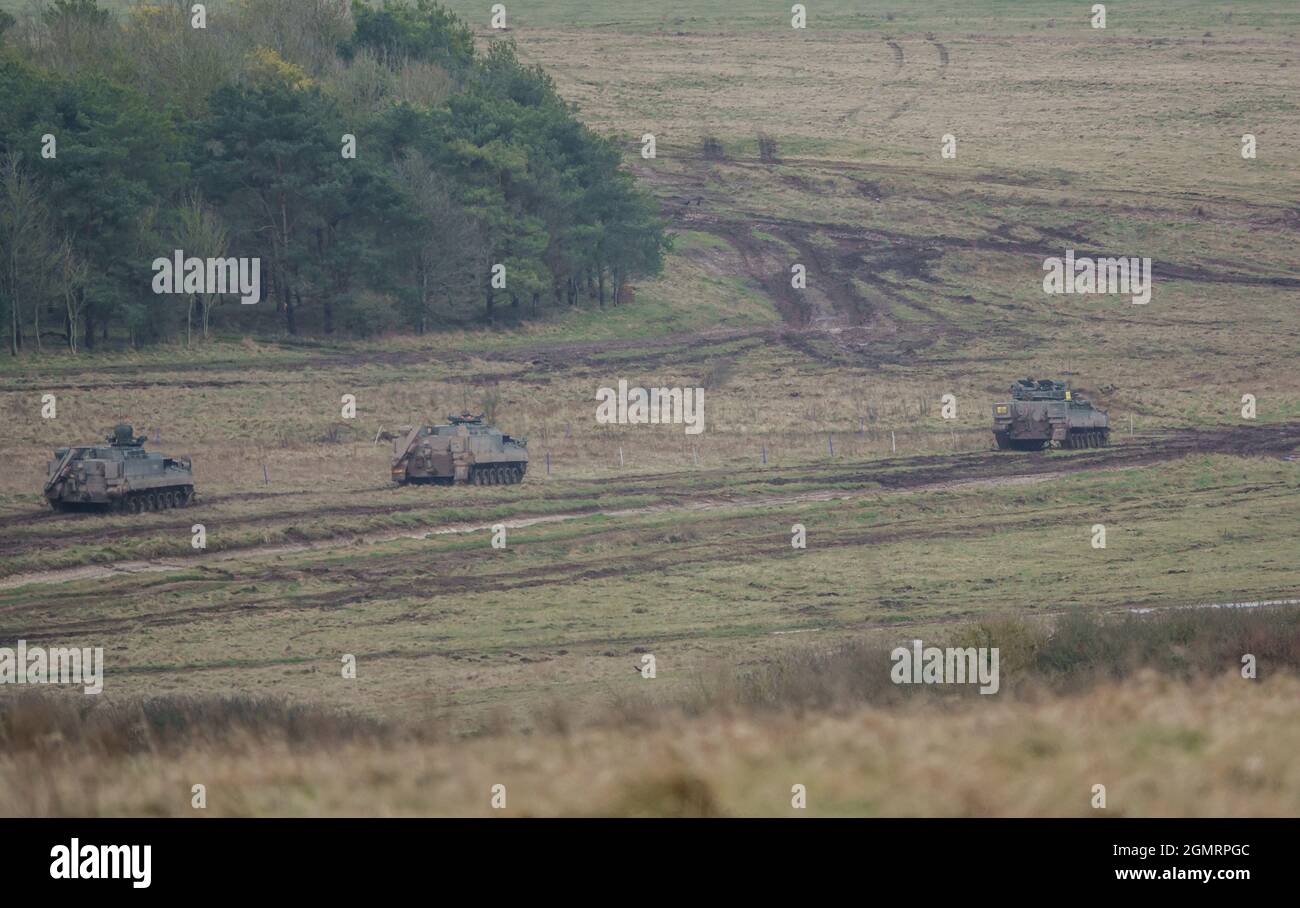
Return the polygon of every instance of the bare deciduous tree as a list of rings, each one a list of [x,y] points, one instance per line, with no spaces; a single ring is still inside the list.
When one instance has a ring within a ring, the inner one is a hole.
[[[179,212],[180,223],[178,241],[187,254],[203,258],[223,258],[228,250],[228,232],[218,216],[196,193],[187,197]],[[209,336],[210,314],[219,297],[213,293],[187,295],[186,344],[190,346],[192,339],[192,323],[195,305],[199,305],[202,335],[206,340]]]
[[[9,302],[11,354],[17,355],[23,343],[22,308],[29,296],[33,307],[33,319],[37,327],[36,343],[39,350],[39,311],[52,252],[49,237],[49,213],[35,179],[21,166],[21,153],[11,152],[0,157],[0,294]]]
[[[55,282],[63,301],[66,314],[67,342],[70,351],[75,354],[77,350],[78,329],[81,313],[85,306],[85,290],[89,275],[89,265],[75,250],[70,236],[65,236],[58,246],[55,252],[56,269],[54,273]]]

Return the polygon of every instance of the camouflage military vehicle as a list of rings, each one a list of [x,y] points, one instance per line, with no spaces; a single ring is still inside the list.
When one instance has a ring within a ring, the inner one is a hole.
[[[1073,448],[1099,447],[1107,444],[1109,432],[1107,413],[1094,408],[1090,402],[1074,393],[1062,382],[1025,378],[1010,386],[1010,400],[996,403],[993,408],[993,434],[999,449],[1038,450],[1055,441],[1060,447]]]
[[[194,489],[190,458],[172,458],[144,451],[145,436],[134,437],[131,425],[119,423],[103,444],[60,448],[55,451],[55,459],[49,462],[44,494],[55,511],[81,507],[138,512],[188,506],[194,499]]]
[[[483,417],[466,413],[459,417],[451,416],[447,425],[418,426],[411,428],[398,443],[391,469],[392,480],[399,483],[440,483],[469,482],[480,485],[517,483],[522,481],[528,465],[527,440],[513,438],[483,423]]]

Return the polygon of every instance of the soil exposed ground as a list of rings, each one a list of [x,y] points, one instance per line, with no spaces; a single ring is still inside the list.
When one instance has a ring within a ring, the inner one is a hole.
[[[813,632],[830,638],[960,623],[974,613],[1055,614],[1073,606],[1111,611],[1295,599],[1300,580],[1288,551],[1300,423],[1144,437],[1112,448],[1041,454],[991,452],[807,465],[738,477],[709,470],[630,478],[525,483],[514,491],[552,496],[502,505],[501,490],[473,489],[474,507],[437,506],[437,488],[404,500],[391,530],[348,528],[348,513],[314,513],[310,494],[266,496],[274,511],[246,513],[245,545],[187,556],[190,523],[201,513],[215,540],[225,534],[220,500],[181,515],[156,514],[179,554],[130,562],[101,560],[112,549],[95,543],[102,517],[53,515],[7,529],[10,544],[39,528],[48,545],[75,528],[84,563],[32,577],[9,576],[0,588],[0,639],[103,645],[112,656],[114,691],[147,692],[154,681],[173,691],[228,689],[319,700],[336,653],[356,653],[372,682],[341,694],[359,708],[388,713],[413,704],[473,725],[488,711],[561,696],[604,697],[638,653],[652,650],[672,666],[675,685],[713,658],[742,665]],[[338,538],[274,544],[276,521],[326,524]],[[1110,550],[1090,549],[1085,530],[1100,518],[1113,528]],[[488,544],[493,519],[509,528],[509,547],[498,552]],[[808,526],[809,550],[791,549],[791,524]]]
[[[1297,435],[1292,426],[1264,426],[1235,438],[1201,436],[1176,455],[1147,442],[1057,455],[973,454],[771,471],[788,483],[730,487],[709,476],[712,492],[667,494],[644,494],[625,507],[563,495],[600,482],[554,482],[556,511],[536,519],[501,517],[510,529],[505,549],[492,547],[482,508],[449,521],[418,511],[394,534],[357,532],[349,545],[257,547],[155,560],[139,573],[75,569],[50,581],[0,589],[0,642],[105,648],[107,697],[244,693],[353,708],[369,714],[441,717],[463,732],[510,725],[561,700],[577,712],[634,691],[677,697],[707,685],[713,666],[743,671],[793,649],[864,638],[887,645],[986,618],[1053,616],[1084,609],[1097,614],[1169,613],[1215,603],[1287,603],[1300,596],[1300,570],[1294,560]],[[645,652],[659,659],[660,678],[651,688],[632,670]],[[360,668],[357,684],[339,678],[339,654],[354,655]],[[1106,548],[1089,545],[1090,529],[1102,521],[1110,532]],[[807,527],[807,549],[790,544],[796,527]],[[564,506],[582,500],[595,510],[580,513]]]
[[[967,277],[948,268],[953,261],[991,256],[1024,274],[1024,287],[1035,287],[1037,264],[1070,248],[1080,257],[1106,257],[1113,241],[1094,233],[1093,211],[1080,210],[1074,223],[1060,223],[1056,182],[993,172],[948,174],[937,168],[803,158],[768,161],[741,155],[713,161],[692,152],[677,152],[670,167],[637,163],[637,175],[655,190],[671,223],[677,228],[714,235],[737,251],[737,263],[791,326],[846,335],[840,340],[868,362],[912,362],[941,335],[951,344],[969,344],[978,333],[925,301],[925,296],[974,303]],[[1209,288],[1221,285],[1259,287],[1290,293],[1300,289],[1300,274],[1294,265],[1208,257],[1202,252],[1198,261],[1156,256],[1151,273],[1154,289],[1173,281]],[[1196,193],[1170,193],[1153,199],[1146,193],[1140,210],[1154,231],[1162,229],[1155,219],[1192,216],[1206,229],[1219,220],[1229,230],[1243,223],[1292,231],[1300,221],[1300,212],[1293,205],[1215,198],[1215,215],[1207,215]],[[874,223],[902,200],[915,209],[958,212],[940,231],[920,217],[892,228]],[[1104,192],[1081,206],[1132,215],[1139,200],[1122,190]],[[841,222],[825,215],[796,217],[836,198],[845,199],[835,210],[842,217],[853,201],[865,206],[866,223]],[[755,202],[733,188],[738,185],[753,193],[756,186],[790,195],[780,214],[772,211],[765,195]],[[791,288],[790,262],[802,262],[810,276],[806,289]],[[1045,326],[1030,324],[1017,331],[1000,326],[1005,337],[1031,337]],[[921,331],[909,321],[918,316],[934,322]],[[977,217],[964,212],[983,204]],[[897,336],[891,344],[881,346],[881,338]]]
[[[1005,483],[1077,472],[1134,467],[1202,452],[1251,456],[1286,456],[1300,445],[1300,423],[1205,430],[1187,430],[1167,435],[1129,439],[1113,447],[1065,453],[1019,455],[1007,452],[907,457],[864,463],[842,463],[787,469],[759,470],[748,476],[710,470],[685,477],[681,474],[640,475],[634,479],[570,480],[555,484],[558,494],[547,501],[547,511],[530,511],[525,503],[515,515],[490,522],[438,522],[437,490],[428,491],[434,501],[357,503],[382,497],[383,487],[353,490],[344,504],[295,507],[284,502],[309,493],[288,493],[266,498],[271,509],[253,514],[219,518],[224,529],[321,522],[334,518],[409,515],[419,517],[420,525],[396,531],[361,533],[340,526],[338,539],[269,545],[238,545],[208,554],[149,560],[126,559],[49,571],[12,574],[0,582],[0,589],[10,589],[32,583],[57,583],[132,572],[167,570],[238,557],[256,557],[363,542],[372,543],[444,533],[483,531],[499,521],[510,529],[595,515],[614,517],[655,512],[741,506],[756,507],[853,495],[854,491],[926,489],[959,483]],[[25,552],[75,545],[90,547],[104,540],[103,514],[58,514],[42,511],[0,517],[0,557],[8,559]],[[187,538],[193,523],[209,520],[204,506],[135,518],[152,534]],[[627,499],[630,495],[645,503],[632,507],[603,507],[599,499]],[[215,496],[207,502],[213,509],[228,501],[257,495]],[[569,497],[594,503],[556,512]],[[487,489],[495,505],[507,498]]]

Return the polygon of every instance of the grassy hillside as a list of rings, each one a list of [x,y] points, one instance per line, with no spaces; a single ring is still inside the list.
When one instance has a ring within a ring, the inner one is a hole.
[[[850,463],[809,472],[771,471],[730,483],[713,471],[684,482],[663,476],[634,483],[561,481],[514,489],[371,491],[363,494],[230,499],[186,513],[127,518],[5,527],[6,562],[16,571],[62,567],[45,586],[14,576],[0,587],[0,636],[106,647],[113,698],[163,693],[273,695],[393,716],[423,715],[463,732],[487,726],[528,727],[551,701],[595,707],[611,696],[647,689],[633,669],[646,651],[659,661],[656,695],[680,696],[718,665],[747,665],[793,648],[861,637],[890,641],[926,637],[943,624],[982,617],[1035,615],[1278,599],[1300,592],[1291,541],[1300,532],[1295,465],[1273,459],[1194,457],[1111,471],[1071,470],[1068,457],[1043,474],[960,480],[997,467],[943,457],[928,465],[864,471]],[[211,553],[190,548],[190,522],[205,522]],[[342,679],[339,666],[345,652],[359,660],[357,680]],[[490,525],[507,524],[506,548],[492,548]],[[1091,527],[1108,526],[1107,549],[1091,548]],[[791,526],[807,528],[808,549],[791,549]],[[327,545],[312,545],[325,528],[339,537]]]
[[[226,747],[199,738],[120,752],[102,727],[64,716],[62,732],[86,747],[59,757],[25,744],[0,760],[0,813],[185,813],[192,781],[211,780],[213,813],[486,813],[489,785],[508,783],[514,814],[788,814],[790,785],[808,784],[810,812],[828,814],[1087,815],[1091,785],[1105,783],[1120,816],[1296,814],[1294,602],[1238,625],[1157,622],[1171,614],[1226,615],[1264,610],[1195,607],[1300,599],[1294,540],[1300,536],[1300,255],[1299,10],[1285,2],[1110,3],[1104,32],[1077,2],[810,3],[808,30],[789,29],[789,4],[550,0],[506,5],[522,59],[543,65],[588,123],[625,144],[629,169],[655,194],[677,236],[665,273],[618,307],[556,307],[538,322],[356,341],[232,332],[207,345],[0,358],[5,470],[0,475],[0,639],[106,647],[105,708],[131,712],[150,696],[270,698],[269,717],[303,709]],[[1086,681],[899,710],[888,695],[756,704],[735,693],[749,684],[788,692],[845,645],[876,652],[913,638],[962,640],[979,631],[1010,655],[1032,638],[1040,647],[1078,614],[1154,631],[1142,655],[1073,638]],[[192,511],[128,516],[48,513],[39,489],[53,447],[95,438],[116,420],[132,421],[158,451],[193,454],[201,501]],[[532,463],[524,485],[502,488],[393,488],[387,471],[395,427],[486,407],[506,431],[528,437]],[[990,451],[989,406],[1020,375],[1065,378],[1111,414],[1114,448],[1027,454]],[[1152,300],[1043,294],[1042,262],[1064,253],[1150,256],[1156,277]],[[705,388],[705,428],[596,425],[595,390],[618,383]],[[1262,684],[1238,678],[1240,652],[1270,653]],[[488,4],[450,2],[486,39]],[[45,393],[58,396],[58,419],[37,418]],[[340,419],[341,395],[357,395],[357,419]],[[1258,159],[1239,156],[1243,133],[1258,137]],[[807,290],[790,288],[791,265],[807,266]],[[193,523],[205,524],[208,550],[190,548]],[[1258,419],[1241,418],[1242,394],[1258,398]],[[956,420],[940,416],[943,393],[958,397]],[[806,526],[808,549],[790,548],[793,524]],[[358,658],[357,679],[341,678],[342,655]],[[495,523],[508,526],[505,550],[489,545]],[[644,133],[657,136],[657,157],[639,156]],[[1107,526],[1107,548],[1089,545],[1095,523]],[[656,656],[658,678],[637,673],[645,654]],[[944,134],[956,136],[957,158],[939,156]]]

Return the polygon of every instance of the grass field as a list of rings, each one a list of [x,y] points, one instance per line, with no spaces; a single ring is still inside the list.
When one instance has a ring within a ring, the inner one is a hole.
[[[112,703],[13,697],[0,706],[0,810],[9,814],[192,815],[191,789],[202,783],[211,815],[784,816],[1289,816],[1299,808],[1294,751],[1299,640],[1295,611],[1189,612],[1106,623],[1064,619],[1050,635],[1020,620],[976,628],[1008,643],[1016,692],[993,699],[948,696],[912,687],[908,696],[886,681],[884,651],[850,647],[817,658],[780,656],[753,676],[719,674],[681,703],[657,708],[626,697],[581,720],[566,703],[554,703],[532,735],[457,736],[416,714],[397,722],[379,722],[336,710],[286,707],[264,700],[165,697]],[[1244,647],[1284,672],[1249,682],[1224,669]],[[1199,653],[1193,661],[1169,647],[1174,639]],[[806,806],[793,806],[794,786],[804,787]]]
[[[594,128],[626,144],[629,168],[659,200],[677,236],[664,276],[638,285],[632,304],[554,309],[542,321],[357,341],[231,332],[205,345],[0,358],[3,470],[0,474],[0,641],[105,647],[105,706],[128,714],[149,697],[246,697],[400,729],[390,747],[324,723],[319,741],[286,742],[290,718],[226,747],[199,740],[96,757],[96,729],[69,720],[57,733],[86,746],[60,756],[22,747],[0,759],[0,813],[189,814],[189,784],[211,779],[213,814],[487,814],[490,785],[509,784],[513,814],[789,814],[790,785],[808,784],[811,812],[829,814],[1084,815],[1093,782],[1107,783],[1120,816],[1296,814],[1300,809],[1295,763],[1297,661],[1287,660],[1255,686],[1234,676],[1239,655],[1174,628],[1151,651],[1204,671],[1133,672],[1085,686],[903,708],[874,700],[761,710],[726,698],[734,683],[850,644],[883,648],[987,625],[1009,653],[1019,638],[997,622],[1023,621],[1047,635],[1070,615],[1146,620],[1184,607],[1299,599],[1300,259],[1295,242],[1300,220],[1300,10],[1285,2],[1109,4],[1106,30],[1088,27],[1088,4],[1064,2],[813,3],[806,31],[789,28],[789,4],[550,0],[506,6],[522,57],[545,67]],[[49,513],[39,487],[54,447],[94,439],[120,419],[149,434],[152,449],[193,455],[201,500],[193,510],[134,516]],[[487,405],[505,431],[528,437],[532,464],[523,486],[393,488],[385,430]],[[1030,454],[990,451],[989,406],[1021,375],[1064,377],[1111,414],[1115,447]],[[1150,256],[1156,280],[1151,301],[1043,294],[1042,262],[1064,253]],[[705,430],[595,424],[595,390],[618,383],[705,388]],[[487,5],[451,1],[486,40]],[[1249,640],[1291,640],[1266,621]],[[57,395],[58,418],[39,419],[43,394]],[[341,395],[357,395],[357,419],[340,419]],[[794,263],[808,267],[808,289],[789,287]],[[1244,133],[1258,137],[1258,159],[1239,156]],[[1241,418],[1242,394],[1258,398],[1258,418]],[[941,418],[942,394],[957,396],[956,420]],[[192,524],[205,525],[207,550],[191,549]],[[1110,656],[1092,650],[1083,660],[1104,675]],[[807,528],[807,550],[791,548],[792,524]],[[639,156],[643,134],[656,135],[657,157]],[[489,544],[496,523],[508,526],[505,549]],[[1107,526],[1106,549],[1089,544],[1096,523]],[[943,135],[956,137],[956,159],[940,157]],[[6,688],[0,698],[20,718],[19,694]],[[653,681],[638,673],[645,654],[658,663]],[[342,678],[343,656],[356,656],[357,678]],[[774,141],[775,159],[759,155],[759,133]]]
[[[74,571],[56,576],[64,582],[0,589],[1,637],[106,647],[114,695],[235,693],[327,702],[392,717],[422,714],[465,731],[491,726],[526,727],[553,701],[596,703],[647,684],[634,670],[642,653],[653,653],[661,668],[653,688],[668,695],[693,685],[715,665],[746,663],[806,642],[866,635],[908,640],[947,623],[984,616],[1056,614],[1078,608],[1106,611],[1283,598],[1300,588],[1293,541],[1300,529],[1294,506],[1298,482],[1293,465],[1268,458],[1191,457],[1144,468],[991,478],[964,487],[941,481],[890,492],[882,483],[907,478],[883,474],[877,483],[824,470],[780,491],[740,483],[694,494],[676,484],[672,503],[661,484],[565,499],[561,482],[529,510],[540,515],[565,507],[569,519],[507,529],[506,548],[492,549],[490,523],[511,520],[500,490],[478,503],[318,518],[357,534],[335,548],[296,546],[313,511],[244,523],[226,539],[221,516],[208,517],[213,549],[271,543],[269,548],[198,555],[189,550],[189,516],[149,515],[145,520],[169,526],[129,535],[140,551],[91,538],[63,548],[53,539],[13,559],[20,567],[56,550],[68,565],[109,557],[169,556],[158,564],[83,578]],[[344,680],[338,664],[345,653],[358,658],[358,679]],[[1107,549],[1091,548],[1091,526],[1108,524]],[[808,549],[790,547],[793,524],[807,528]],[[386,541],[360,541],[380,527],[393,529]]]

